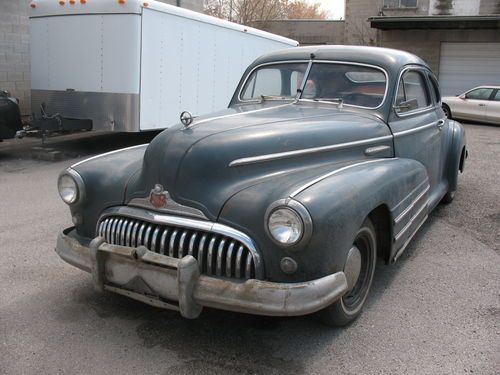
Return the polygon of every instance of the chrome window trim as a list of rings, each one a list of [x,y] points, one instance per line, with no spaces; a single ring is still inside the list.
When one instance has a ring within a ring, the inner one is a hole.
[[[304,78],[307,77],[306,73],[308,73],[311,64],[310,63],[311,60],[284,60],[282,61],[278,61],[263,63],[256,66],[248,73],[243,82],[238,93],[238,101],[244,103],[260,103],[262,99],[255,99],[245,100],[241,98],[241,95],[243,90],[254,71],[264,66],[279,65],[286,64],[301,63],[308,64],[306,70],[304,74]],[[288,99],[282,99],[285,100],[295,100],[295,96],[293,96]]]
[[[309,64],[304,74],[304,78],[302,87],[304,87],[312,67],[314,63],[331,64],[342,64],[359,66],[368,67],[380,70],[384,73],[386,80],[384,95],[380,104],[376,107],[367,107],[344,103],[343,105],[356,108],[369,109],[373,110],[378,109],[384,105],[387,96],[389,85],[389,77],[387,71],[381,67],[374,65],[349,61],[329,60],[285,60],[283,61],[278,61],[265,63],[257,65],[249,72],[240,88],[238,95],[238,101],[242,103],[258,103],[262,100],[242,100],[241,95],[242,91],[253,72],[257,69],[263,66],[276,65],[291,63],[307,63]],[[295,99],[300,99],[303,93],[302,91]],[[286,101],[290,99],[282,99]],[[294,100],[293,98],[289,100]]]
[[[122,216],[130,218],[143,220],[152,224],[163,224],[177,226],[181,229],[188,228],[197,229],[206,232],[218,234],[226,236],[238,241],[243,244],[249,250],[253,257],[255,264],[256,278],[263,278],[263,263],[259,252],[255,243],[249,236],[242,232],[226,225],[214,222],[209,222],[205,221],[162,214],[126,206],[119,206],[113,207],[107,210],[99,217],[98,222],[99,223],[107,217],[112,216]],[[99,229],[97,224],[96,230]]]
[[[322,175],[308,182],[297,189],[288,196],[293,199],[294,197],[302,192],[306,189],[323,180],[329,177],[347,170],[357,166],[378,162],[382,161],[399,160],[399,158],[380,158],[376,159],[351,164]]]
[[[410,66],[406,67],[402,70],[398,76],[396,89],[394,93],[394,96],[392,108],[394,112],[398,117],[402,118],[422,113],[433,110],[438,107],[435,105],[430,92],[428,85],[429,85],[428,80],[426,76],[430,70],[423,66],[415,65],[417,66]],[[402,76],[407,70],[418,70],[422,72],[424,76],[423,78],[426,83],[427,91],[428,96],[431,103],[429,106],[418,109],[412,111],[401,113],[396,112],[395,108],[396,106],[397,93],[399,89]]]
[[[378,109],[383,106],[386,100],[387,95],[389,86],[389,76],[386,70],[382,67],[370,64],[355,62],[350,61],[328,60],[313,60],[313,63],[341,64],[352,65],[366,67],[377,69],[383,72],[386,80],[385,85],[385,89],[383,98],[379,105],[375,107],[370,107],[360,106],[352,104],[343,103],[343,106],[347,106],[355,108],[368,109],[373,110]]]
[[[230,162],[228,166],[232,167],[251,164],[273,160],[277,160],[302,155],[337,150],[380,142],[390,140],[392,139],[393,135],[384,136],[355,141],[347,142],[339,144],[330,145],[289,151],[255,156],[236,159]]]

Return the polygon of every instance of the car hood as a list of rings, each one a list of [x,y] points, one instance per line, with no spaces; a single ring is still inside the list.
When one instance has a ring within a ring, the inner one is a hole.
[[[179,125],[164,131],[153,140],[146,151],[141,172],[132,178],[127,191],[127,200],[149,194],[155,184],[161,184],[176,202],[200,209],[211,219],[216,219],[225,202],[241,190],[279,176],[283,183],[275,194],[281,194],[313,176],[336,162],[344,162],[348,159],[365,158],[363,153],[348,146],[350,142],[382,137],[390,138],[390,129],[380,120],[365,113],[358,113],[349,109],[339,109],[335,106],[316,103],[291,103],[272,106],[266,103],[262,105],[250,105],[232,108],[214,115],[197,118],[189,128]],[[325,147],[349,143],[340,150],[312,152],[311,148]],[[292,156],[286,155],[276,158],[268,156],[300,150],[309,150],[304,154]],[[262,157],[266,159],[250,162],[247,158]]]

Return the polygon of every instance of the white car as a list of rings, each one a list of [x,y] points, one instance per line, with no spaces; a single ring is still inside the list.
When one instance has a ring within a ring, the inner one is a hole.
[[[448,118],[476,121],[496,124],[500,125],[500,86],[481,86],[470,90],[458,96],[448,96],[442,98],[443,109]]]

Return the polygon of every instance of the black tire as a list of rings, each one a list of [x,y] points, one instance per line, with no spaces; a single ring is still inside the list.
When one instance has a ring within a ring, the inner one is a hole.
[[[450,109],[448,105],[444,104],[443,103],[442,108],[445,114],[448,119],[452,119],[452,114]]]
[[[441,203],[445,204],[449,204],[454,200],[455,196],[455,191],[448,191],[444,196],[441,201]]]
[[[353,242],[353,246],[357,247],[361,254],[361,268],[359,276],[353,288],[349,291],[340,299],[331,305],[319,312],[320,319],[327,325],[340,327],[349,324],[359,316],[364,305],[372,284],[376,263],[376,255],[377,251],[376,246],[376,232],[371,221],[368,217],[360,227]]]

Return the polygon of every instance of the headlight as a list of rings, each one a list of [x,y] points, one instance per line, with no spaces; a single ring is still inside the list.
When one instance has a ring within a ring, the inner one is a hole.
[[[297,243],[302,237],[304,229],[304,225],[302,219],[296,211],[289,208],[283,207],[275,210],[270,214],[268,221],[268,229],[273,238],[280,243],[287,245],[291,245]]]
[[[78,173],[70,169],[69,169],[62,174],[61,174],[58,180],[58,189],[60,196],[64,202],[70,205],[75,203],[81,199],[83,195],[83,181]]]

